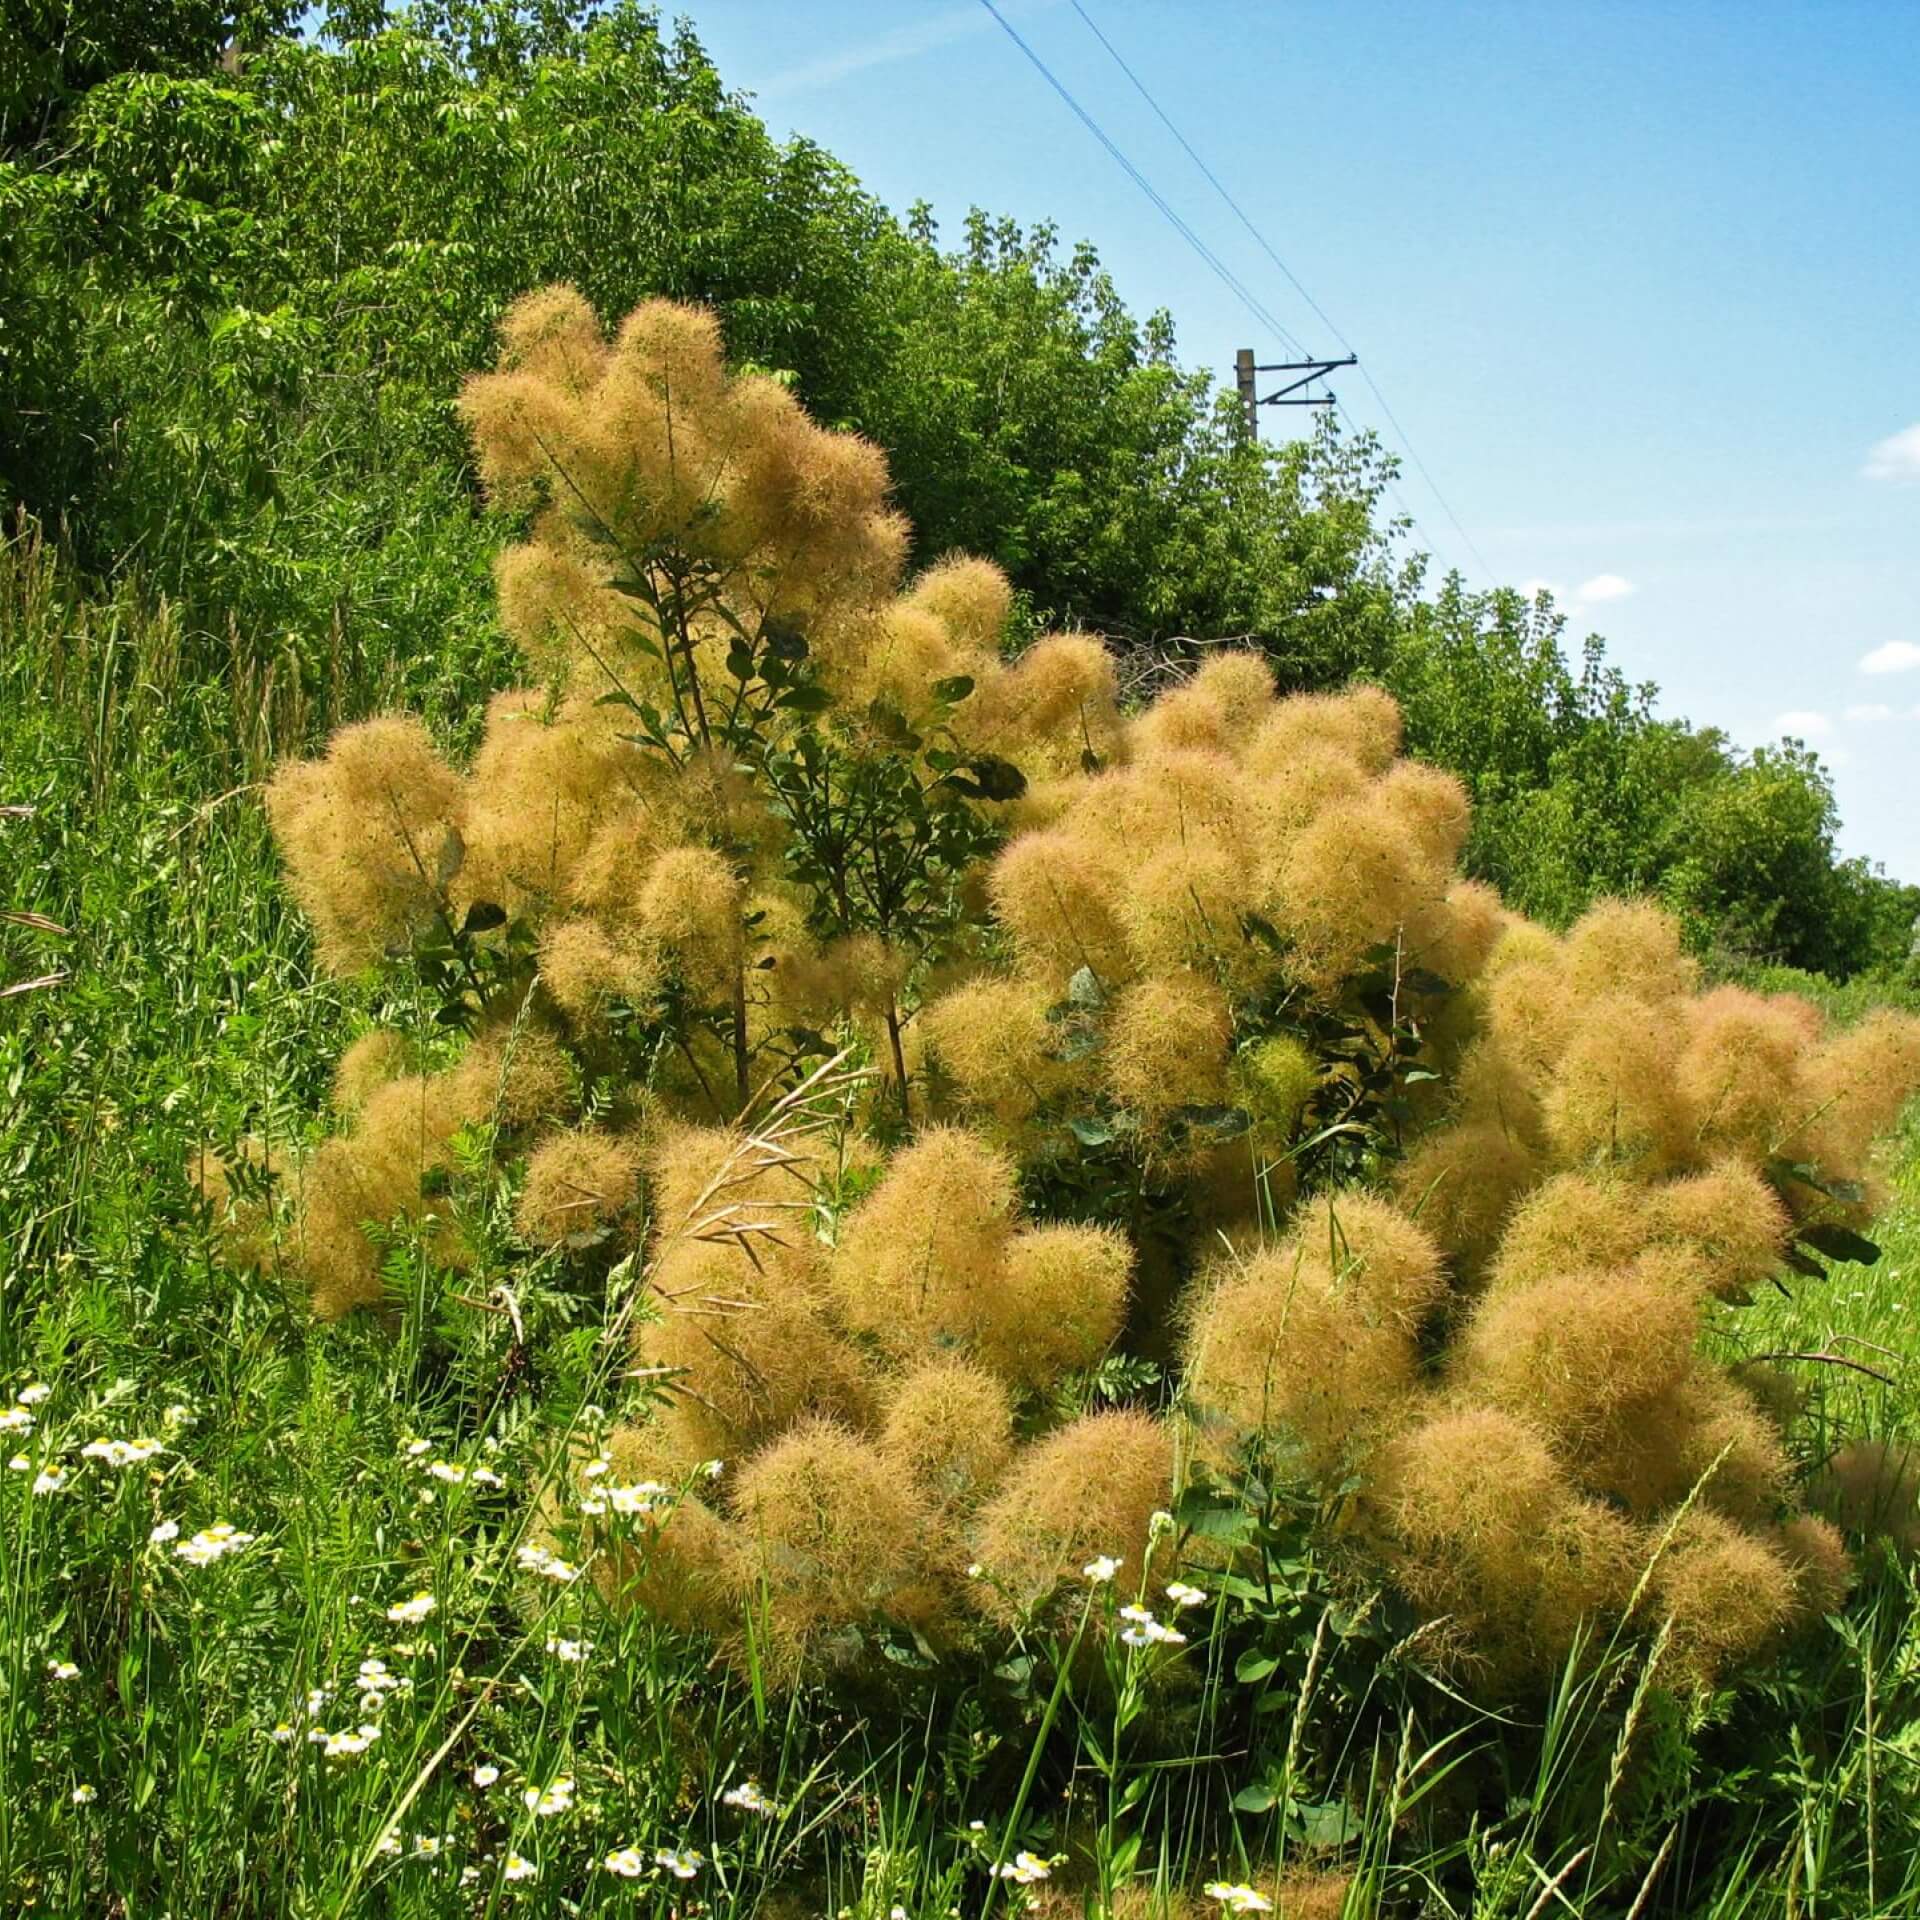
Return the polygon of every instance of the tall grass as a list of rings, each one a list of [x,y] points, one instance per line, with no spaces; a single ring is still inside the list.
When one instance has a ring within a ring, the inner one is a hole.
[[[35,1382],[49,1390],[0,1441],[0,1530],[0,1902],[8,1912],[410,1916],[589,1911],[948,1915],[1045,1900],[1057,1911],[1182,1900],[1211,1878],[1281,1886],[1296,1913],[1845,1916],[1920,1913],[1920,1639],[1909,1573],[1881,1559],[1846,1617],[1754,1688],[1688,1708],[1660,1690],[1658,1637],[1588,1650],[1542,1698],[1474,1708],[1429,1670],[1373,1597],[1343,1590],[1306,1553],[1284,1505],[1182,1516],[1260,1548],[1262,1572],[1221,1579],[1180,1621],[1188,1645],[1129,1648],[1098,1628],[1141,1589],[1141,1569],[1086,1589],[1082,1636],[1010,1641],[991,1664],[946,1674],[903,1656],[896,1686],[783,1697],[637,1610],[610,1607],[598,1584],[521,1571],[523,1546],[585,1558],[569,1526],[599,1434],[652,1389],[626,1372],[630,1269],[587,1296],[539,1266],[487,1275],[418,1314],[319,1329],[271,1283],[217,1265],[186,1172],[197,1142],[309,1131],[351,1009],[314,973],[278,892],[252,786],[275,755],[394,695],[387,668],[336,647],[331,681],[234,662],[217,682],[187,674],[177,614],[134,589],[83,599],[31,534],[0,551],[0,804],[33,809],[0,823],[0,908],[57,924],[0,923],[0,979],[64,971],[60,985],[0,1002],[0,1408]],[[1841,1357],[1793,1360],[1825,1436],[1908,1431],[1920,1336],[1920,1182],[1911,1141],[1879,1264],[1724,1318],[1733,1349]],[[203,1565],[178,1550],[220,1522],[254,1537]],[[428,1292],[415,1248],[393,1247],[393,1290]],[[82,1452],[98,1439],[160,1443],[124,1466]],[[1048,1878],[995,1876],[1027,1851]]]

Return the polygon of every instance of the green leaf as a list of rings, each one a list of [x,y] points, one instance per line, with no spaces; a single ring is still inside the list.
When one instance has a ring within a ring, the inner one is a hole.
[[[1272,1810],[1279,1798],[1278,1794],[1271,1786],[1256,1785],[1241,1789],[1233,1798],[1232,1805],[1235,1810],[1254,1815],[1264,1814]]]
[[[1075,1116],[1069,1120],[1069,1128],[1081,1145],[1092,1148],[1103,1146],[1113,1141],[1117,1136],[1114,1127],[1102,1119]]]
[[[941,679],[933,683],[931,690],[934,700],[942,705],[953,705],[965,700],[974,690],[975,683],[972,677],[964,674]]]
[[[1196,1536],[1225,1543],[1237,1543],[1249,1540],[1257,1528],[1257,1518],[1252,1512],[1241,1506],[1203,1505],[1191,1510],[1183,1503],[1179,1516],[1181,1524]]]
[[[1880,1259],[1881,1249],[1877,1244],[1860,1234],[1838,1224],[1823,1223],[1801,1228],[1799,1239],[1830,1259],[1871,1266]]]
[[[807,685],[792,688],[781,694],[774,704],[785,711],[808,715],[822,714],[834,705],[832,695],[823,687]]]
[[[907,752],[918,751],[922,743],[921,736],[913,730],[900,710],[887,700],[875,699],[868,706],[866,717],[869,728],[885,742]]]
[[[1073,1007],[1088,1010],[1100,1009],[1105,1003],[1105,994],[1098,977],[1090,967],[1082,966],[1070,977],[1067,990],[1068,1003]]]
[[[1244,1685],[1255,1685],[1267,1679],[1279,1666],[1280,1662],[1276,1657],[1260,1653],[1252,1648],[1241,1653],[1235,1664],[1235,1680]]]
[[[449,884],[458,872],[464,860],[466,850],[464,841],[457,827],[449,826],[440,850],[436,870],[437,884],[443,888]]]
[[[962,787],[977,797],[996,802],[1009,802],[1023,796],[1027,787],[1026,777],[1016,765],[996,756],[975,756],[966,763],[974,777],[971,787]]]
[[[1309,1847],[1329,1850],[1345,1846],[1361,1832],[1360,1821],[1345,1801],[1329,1801],[1323,1803],[1294,1806],[1292,1814],[1299,1836]]]
[[[505,909],[498,904],[488,901],[475,901],[470,906],[464,919],[461,931],[465,935],[472,935],[493,930],[505,924],[508,917]]]
[[[1246,1109],[1235,1106],[1211,1105],[1193,1105],[1177,1108],[1169,1118],[1192,1129],[1208,1133],[1223,1141],[1244,1135],[1252,1127],[1252,1116]]]
[[[1054,1058],[1068,1063],[1086,1059],[1103,1050],[1105,1045],[1105,1036],[1096,1026],[1084,1025],[1073,1030],[1052,1050]]]

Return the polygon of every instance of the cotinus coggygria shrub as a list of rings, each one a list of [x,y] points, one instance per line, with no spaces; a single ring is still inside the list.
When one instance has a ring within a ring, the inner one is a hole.
[[[330,970],[409,976],[438,1011],[429,1026],[369,1032],[340,1063],[337,1130],[286,1174],[277,1255],[255,1181],[213,1170],[250,1257],[283,1259],[326,1317],[381,1303],[381,1246],[407,1231],[447,1270],[474,1258],[452,1189],[477,1131],[517,1176],[514,1232],[564,1262],[638,1256],[637,1364],[663,1404],[618,1437],[589,1514],[609,1588],[725,1639],[752,1608],[760,1653],[790,1673],[851,1656],[885,1623],[936,1651],[1044,1613],[1099,1555],[1174,1575],[1181,1546],[1154,1523],[1194,1477],[1281,1479],[1322,1503],[1330,1553],[1430,1622],[1432,1643],[1497,1683],[1553,1667],[1587,1624],[1666,1623],[1668,1677],[1707,1682],[1838,1603],[1850,1578],[1842,1536],[1802,1510],[1789,1437],[1701,1339],[1709,1312],[1784,1273],[1859,1254],[1875,1198],[1870,1149],[1920,1079],[1920,1023],[1889,1013],[1834,1031],[1804,1002],[1700,985],[1671,920],[1648,904],[1604,902],[1563,935],[1521,920],[1457,869],[1469,812],[1454,778],[1401,756],[1398,709],[1381,690],[1281,698],[1261,657],[1225,649],[1139,712],[1122,713],[1107,652],[1083,634],[1009,646],[1010,593],[994,567],[952,556],[910,580],[879,450],[815,425],[775,379],[727,372],[709,315],[651,302],[608,337],[578,295],[554,288],[510,313],[498,370],[470,381],[463,404],[487,485],[529,528],[499,562],[501,616],[530,667],[459,768],[405,715],[367,720],[275,778],[268,801],[293,888]],[[849,1050],[870,1069],[824,1123],[766,1129],[779,1098]],[[608,1504],[606,1485],[699,1489]]]

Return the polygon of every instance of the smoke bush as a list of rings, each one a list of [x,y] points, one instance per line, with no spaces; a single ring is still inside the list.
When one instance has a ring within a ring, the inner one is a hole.
[[[588,1263],[645,1244],[637,1355],[666,1404],[614,1442],[623,1470],[698,1489],[633,1533],[596,1523],[608,1590],[723,1634],[753,1617],[761,1656],[796,1674],[888,1620],[935,1649],[1045,1611],[1099,1554],[1174,1573],[1181,1544],[1154,1521],[1198,1472],[1275,1477],[1321,1503],[1329,1552],[1428,1619],[1433,1639],[1501,1684],[1560,1662],[1584,1623],[1667,1622],[1668,1677],[1705,1683],[1839,1600],[1849,1577],[1840,1535],[1799,1510],[1792,1456],[1773,1415],[1700,1345],[1709,1304],[1857,1250],[1875,1198],[1870,1149],[1920,1079],[1920,1023],[1888,1013],[1836,1033],[1802,1002],[1698,985],[1673,921],[1649,904],[1606,901],[1558,937],[1457,873],[1469,809],[1453,777],[1399,757],[1399,710],[1380,689],[1282,699],[1263,659],[1228,650],[1130,716],[1096,641],[1053,635],[1003,659],[1011,596],[994,567],[956,556],[909,582],[880,452],[813,424],[781,384],[727,372],[710,315],[650,302],[609,338],[577,294],[553,288],[509,314],[499,369],[470,382],[463,404],[487,485],[530,529],[499,561],[500,609],[536,680],[496,699],[464,773],[403,716],[371,719],[275,778],[268,805],[324,966],[410,969],[440,1006],[436,1034],[369,1033],[340,1064],[337,1131],[292,1174],[285,1255],[324,1316],[380,1302],[380,1236],[408,1227],[449,1267],[472,1256],[450,1183],[464,1129],[522,1168],[515,1227],[526,1246]],[[848,1045],[875,1068],[836,1135],[758,1139],[763,1102]],[[1088,1382],[1115,1347],[1178,1362],[1172,1405],[1098,1408]],[[1835,1511],[1859,1525],[1869,1474],[1848,1466]],[[258,1247],[259,1210],[234,1207],[236,1230]]]

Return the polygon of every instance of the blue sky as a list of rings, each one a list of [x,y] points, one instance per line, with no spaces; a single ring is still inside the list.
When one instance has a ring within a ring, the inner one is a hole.
[[[1920,13],[1911,0],[1728,0],[1272,5],[1080,0],[1327,316],[1357,348],[1446,502],[1410,466],[1400,485],[1425,547],[1478,582],[1550,582],[1631,677],[1658,681],[1664,707],[1751,745],[1792,731],[1833,765],[1847,848],[1920,882],[1920,194]],[[775,133],[802,132],[832,150],[896,211],[924,197],[951,235],[974,204],[1093,240],[1133,306],[1172,312],[1185,360],[1229,372],[1236,347],[1288,358],[1076,120],[978,1],[694,0],[694,23],[729,83],[750,91]],[[1000,0],[1007,18],[1184,219],[1296,339],[1333,353],[1328,330],[1249,237],[1067,0]],[[1365,383],[1349,373],[1334,383],[1348,417],[1392,434]]]

